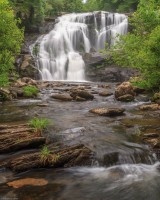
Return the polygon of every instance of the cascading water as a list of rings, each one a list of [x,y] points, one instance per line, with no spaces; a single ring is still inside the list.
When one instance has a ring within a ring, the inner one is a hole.
[[[105,48],[105,43],[107,42],[109,46],[113,44],[114,45],[117,39],[117,34],[127,34],[128,22],[127,17],[123,14],[103,12],[95,12],[93,13],[73,14],[69,14],[59,17],[57,23],[52,31],[48,34],[43,37],[40,43],[39,51],[38,56],[38,65],[42,80],[52,81],[55,80],[83,81],[85,81],[85,76],[84,71],[85,65],[84,61],[80,52],[89,53],[91,49],[98,51]]]

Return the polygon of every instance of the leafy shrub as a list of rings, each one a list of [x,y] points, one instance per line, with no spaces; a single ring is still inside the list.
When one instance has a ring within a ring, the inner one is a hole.
[[[38,89],[34,86],[27,86],[23,87],[24,96],[27,97],[32,97],[37,96],[38,92],[39,92]]]
[[[8,0],[1,0],[0,3],[0,50],[0,86],[6,86],[9,82],[8,76],[9,78],[9,76],[14,70],[15,55],[17,55],[20,51],[23,38],[23,30],[20,30],[17,25],[20,21],[15,19],[14,13],[10,5]]]
[[[137,11],[133,15],[132,19],[130,19],[133,27],[134,27],[133,31],[124,36],[120,36],[120,40],[113,48],[111,52],[113,59],[118,65],[132,67],[137,69],[141,72],[141,76],[140,81],[136,82],[137,85],[143,88],[151,90],[159,90],[160,84],[160,45],[160,18],[159,5],[157,0],[140,0],[140,2]]]

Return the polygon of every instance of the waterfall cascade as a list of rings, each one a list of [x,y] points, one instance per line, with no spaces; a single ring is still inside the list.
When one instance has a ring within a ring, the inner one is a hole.
[[[103,12],[94,12],[92,13],[69,14],[59,17],[57,23],[52,31],[43,37],[40,42],[38,57],[38,65],[42,80],[46,80],[50,81],[57,80],[82,81],[86,80],[85,79],[84,70],[85,64],[83,60],[82,55],[78,52],[88,53],[92,50],[98,51],[105,48],[106,41],[110,45],[114,45],[116,41],[117,34],[126,34],[128,26],[128,21],[127,17],[123,14]]]

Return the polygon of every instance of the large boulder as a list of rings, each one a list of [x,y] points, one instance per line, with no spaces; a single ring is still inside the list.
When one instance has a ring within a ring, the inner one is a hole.
[[[123,114],[125,110],[126,109],[120,108],[94,108],[96,109],[91,109],[90,112],[93,113],[97,114],[101,116],[110,116],[110,117],[123,115]]]
[[[124,82],[116,88],[115,93],[115,97],[117,100],[124,101],[122,100],[126,101],[127,98],[129,102],[129,100],[134,100],[134,98],[135,94],[134,89],[131,83],[129,82]],[[125,96],[123,97],[125,98],[119,98],[121,97],[123,96]],[[128,95],[126,96],[123,95]],[[131,97],[132,95],[132,99]]]

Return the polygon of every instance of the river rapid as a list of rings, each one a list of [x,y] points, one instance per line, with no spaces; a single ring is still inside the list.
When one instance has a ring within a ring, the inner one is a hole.
[[[43,117],[50,119],[52,125],[48,129],[49,134],[46,136],[49,141],[70,145],[82,143],[91,149],[96,154],[93,159],[93,163],[91,167],[81,167],[62,169],[46,169],[32,170],[24,173],[14,174],[4,169],[0,170],[1,183],[0,192],[1,198],[22,199],[51,199],[62,200],[75,199],[79,200],[83,199],[106,200],[110,199],[133,200],[149,199],[159,200],[160,196],[159,188],[160,184],[159,162],[154,153],[150,151],[149,146],[145,144],[139,139],[138,134],[141,130],[143,133],[152,132],[159,132],[159,123],[160,117],[158,112],[143,111],[139,111],[139,106],[143,104],[147,103],[147,95],[143,95],[137,96],[135,101],[131,103],[124,103],[116,101],[113,95],[106,97],[99,96],[99,92],[103,90],[100,86],[108,84],[110,87],[109,91],[113,93],[116,83],[93,83],[89,82],[81,83],[59,82],[54,84],[54,88],[42,89],[39,98],[35,99],[31,99],[14,101],[10,104],[6,103],[0,105],[1,114],[0,117],[1,123],[10,123],[15,124],[25,122],[34,116]],[[86,87],[90,92],[94,93],[94,100],[83,102],[64,102],[50,98],[52,94],[62,93],[68,89],[74,87]],[[126,108],[125,115],[113,118],[108,117],[96,116],[88,111],[96,107],[106,107],[121,107]],[[17,188],[13,188],[6,185],[7,182],[14,180],[21,180],[26,178],[41,179],[47,180],[47,185],[43,186],[36,186],[30,185]],[[0,155],[1,160],[5,158],[13,155]],[[40,108],[39,105],[46,105]],[[23,154],[24,152],[17,152]]]

